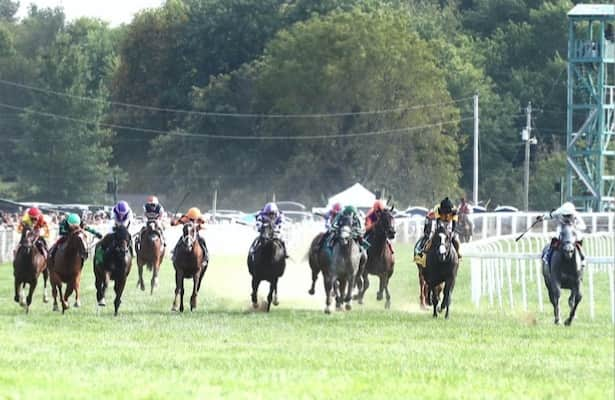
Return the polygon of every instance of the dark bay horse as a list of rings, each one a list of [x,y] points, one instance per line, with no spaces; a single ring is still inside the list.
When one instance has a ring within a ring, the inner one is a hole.
[[[257,295],[260,282],[264,280],[270,282],[270,289],[267,298],[267,312],[270,311],[271,304],[278,305],[277,288],[279,278],[284,274],[286,263],[284,246],[280,239],[276,237],[274,228],[269,222],[263,225],[262,232],[259,239],[260,243],[253,253],[248,255],[247,260],[248,269],[252,277],[252,287],[251,300],[254,308],[258,308],[258,300]]]
[[[121,297],[126,283],[127,277],[131,269],[132,258],[130,250],[130,234],[125,226],[120,225],[115,228],[109,248],[102,257],[94,257],[94,269],[96,293],[97,301],[99,306],[106,306],[105,297],[105,293],[111,279],[114,281],[115,300],[114,301],[115,310],[114,314],[117,316],[119,307],[121,303]]]
[[[147,269],[153,272],[151,283],[151,290],[150,294],[153,294],[154,289],[158,286],[158,277],[160,269],[165,253],[165,247],[163,244],[163,240],[156,228],[154,221],[148,221],[146,228],[141,234],[139,240],[139,246],[135,246],[136,253],[139,278],[137,285],[139,287],[144,291],[145,287],[143,277],[143,266],[147,264]]]
[[[351,310],[352,306],[352,294],[360,268],[363,255],[359,243],[353,238],[352,225],[352,219],[348,216],[342,216],[340,221],[339,228],[334,237],[331,252],[331,264],[325,274],[326,307],[324,313],[330,314],[331,298],[335,293],[336,303],[336,309],[340,309],[344,302],[346,310]]]
[[[175,270],[176,285],[175,294],[172,311],[184,312],[184,305],[183,301],[184,293],[184,279],[193,279],[193,289],[190,301],[190,308],[192,312],[197,306],[197,296],[208,265],[205,254],[198,241],[198,225],[190,222],[183,225],[183,233],[175,249],[175,253],[173,259],[173,263]]]
[[[62,306],[62,314],[69,308],[68,299],[74,290],[75,292],[75,307],[80,307],[80,280],[84,261],[88,256],[86,245],[86,240],[84,231],[79,227],[72,227],[64,242],[58,246],[54,256],[48,258],[48,266],[50,274],[50,279],[52,287],[52,293],[54,300],[53,310],[58,312],[58,305],[57,301],[58,293]],[[63,296],[62,289],[62,283],[66,283],[66,290]]]
[[[443,297],[439,312],[446,308],[445,318],[449,318],[449,310],[452,293],[455,284],[459,263],[458,256],[452,242],[452,235],[444,224],[439,223],[437,228],[431,240],[431,245],[426,255],[426,264],[423,271],[424,277],[428,287],[428,291],[433,307],[433,317],[437,318],[437,308],[439,300],[437,286],[444,282]]]
[[[581,287],[584,269],[582,265],[579,252],[577,249],[577,237],[571,225],[563,225],[561,231],[559,239],[555,244],[549,265],[543,261],[543,275],[548,292],[550,300],[554,308],[555,325],[560,323],[560,315],[559,300],[561,293],[561,289],[570,289],[571,293],[569,299],[570,313],[568,318],[564,322],[566,326],[570,325],[575,316],[577,307],[582,298]]]
[[[13,261],[15,290],[15,295],[14,300],[25,308],[26,313],[28,313],[32,300],[33,294],[38,282],[39,275],[43,272],[44,284],[43,302],[47,302],[47,281],[48,277],[47,264],[47,260],[35,244],[38,238],[34,231],[30,227],[25,227],[22,232],[21,239]],[[26,284],[30,285],[28,294],[24,299],[23,292]]]
[[[361,274],[356,281],[359,288],[358,301],[362,305],[364,295],[370,285],[368,277],[368,273],[379,277],[380,284],[377,294],[377,300],[382,301],[384,292],[386,296],[385,309],[389,309],[391,304],[391,298],[388,287],[389,280],[394,272],[394,257],[393,250],[388,240],[394,238],[396,233],[394,225],[394,218],[390,210],[386,210],[381,211],[377,222],[373,229],[369,240],[371,245],[367,252],[367,260],[364,268],[361,268]]]
[[[325,274],[329,267],[331,260],[331,253],[326,248],[327,232],[320,232],[313,240],[310,246],[308,256],[309,265],[311,269],[312,277],[312,283],[308,293],[313,296],[315,292],[315,286],[319,273]]]

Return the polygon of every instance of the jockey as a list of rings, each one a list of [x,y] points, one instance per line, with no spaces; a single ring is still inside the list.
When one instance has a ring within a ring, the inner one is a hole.
[[[472,213],[472,209],[470,207],[469,203],[467,203],[465,197],[463,197],[460,199],[460,203],[458,207],[458,214],[468,214]]]
[[[369,242],[363,238],[364,234],[363,225],[362,227],[361,219],[359,218],[357,209],[353,205],[345,206],[342,212],[337,214],[331,227],[331,231],[335,233],[334,235],[330,235],[328,242],[328,247],[332,247],[335,236],[339,233],[340,225],[342,217],[350,217],[351,219],[352,236],[354,240],[357,240],[360,245],[365,249],[369,248]]]
[[[368,212],[365,218],[365,241],[368,243],[366,249],[367,249],[372,241],[371,234],[373,229],[376,225],[380,217],[382,212],[386,209],[386,203],[382,200],[376,200],[371,208]],[[388,238],[386,240],[389,247],[392,253],[394,253],[393,247]]]
[[[42,212],[37,207],[31,207],[24,214],[16,230],[20,233],[26,228],[32,229],[34,233],[38,236],[35,243],[36,247],[46,259],[48,252],[45,238],[49,238],[50,230],[49,232],[49,227]]]
[[[103,238],[101,234],[95,230],[85,225],[77,214],[72,213],[67,215],[65,219],[60,222],[59,227],[59,237],[51,248],[49,254],[50,252],[50,257],[54,257],[56,251],[59,246],[66,238],[69,232],[77,227],[79,227],[85,231],[89,232],[95,236],[99,239]]]
[[[165,212],[163,207],[156,196],[149,196],[146,202],[143,207],[144,212],[147,222],[153,221],[155,224],[156,230],[160,237],[162,242],[162,245],[165,246],[164,231],[162,225],[162,218]],[[136,245],[139,246],[139,242],[142,234],[147,228],[147,224],[143,226],[136,238]]]
[[[544,263],[550,264],[552,253],[558,242],[562,226],[569,225],[573,227],[577,238],[577,247],[581,260],[581,265],[585,267],[585,256],[582,249],[582,240],[583,242],[582,232],[587,228],[583,220],[578,213],[573,203],[569,202],[565,202],[562,206],[557,209],[536,218],[540,221],[553,219],[557,220],[558,224],[557,237],[553,238],[546,252],[543,256]]]
[[[133,219],[133,214],[131,209],[127,202],[122,200],[117,203],[114,207],[112,211],[113,220],[114,222],[110,232],[97,244],[97,248],[99,247],[105,252],[109,250],[110,241],[113,239],[114,234],[117,227],[122,226],[126,227],[128,229]],[[134,255],[132,244],[132,236],[129,236],[130,240],[129,245],[131,256],[135,256]]]
[[[330,231],[334,220],[337,215],[342,211],[342,206],[339,202],[334,204],[333,205],[330,210],[326,213],[325,218],[325,227],[327,231]]]
[[[446,223],[449,231],[452,235],[452,241],[459,259],[461,259],[459,239],[455,230],[458,219],[457,211],[448,197],[446,197],[431,211],[427,214],[424,227],[424,235],[417,243],[415,247],[415,262],[424,262],[424,254],[429,248],[430,240],[437,227],[439,221]]]
[[[197,239],[202,249],[204,254],[203,261],[203,265],[207,265],[209,258],[208,249],[206,245],[205,240],[200,234],[200,230],[204,229],[205,221],[201,212],[199,208],[193,207],[188,210],[186,214],[182,215],[178,220],[171,223],[172,227],[181,224],[192,223],[196,225],[197,235]],[[175,258],[176,250],[182,238],[179,239],[173,251],[173,261]]]
[[[282,244],[284,250],[285,258],[288,258],[288,254],[286,250],[286,246],[283,240],[279,237],[281,232],[283,221],[282,214],[275,203],[271,202],[265,205],[262,210],[260,210],[256,217],[256,227],[260,235],[255,239],[250,248],[249,253],[252,257],[260,244],[260,238],[263,232],[264,227],[269,224],[274,228],[274,236],[279,239]]]

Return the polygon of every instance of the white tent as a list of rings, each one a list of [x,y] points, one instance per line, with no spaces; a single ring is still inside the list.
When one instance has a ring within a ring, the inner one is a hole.
[[[375,195],[359,183],[355,183],[354,185],[343,191],[329,198],[327,206],[329,209],[334,203],[339,202],[344,206],[347,205],[353,205],[356,207],[371,208],[376,198]]]

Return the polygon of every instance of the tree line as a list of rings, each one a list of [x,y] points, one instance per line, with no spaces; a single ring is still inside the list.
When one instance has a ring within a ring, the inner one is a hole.
[[[333,193],[358,181],[373,189],[385,189],[400,205],[429,205],[445,195],[459,197],[472,191],[473,94],[480,98],[480,200],[521,206],[523,149],[520,133],[526,119],[523,109],[530,100],[534,104],[533,132],[539,143],[532,148],[530,208],[549,209],[560,201],[554,185],[565,172],[565,145],[567,17],[574,1],[557,0],[167,0],[162,7],[141,11],[130,24],[114,27],[90,17],[67,22],[62,8],[30,8],[27,17],[16,20],[17,1],[0,0],[0,144],[0,196],[62,202],[105,202],[107,182],[117,175],[122,192],[155,192],[176,200],[188,192],[205,206],[216,189],[220,204],[253,209],[273,194],[317,206]]]

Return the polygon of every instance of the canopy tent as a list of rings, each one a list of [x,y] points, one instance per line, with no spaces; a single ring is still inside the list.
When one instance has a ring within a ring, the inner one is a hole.
[[[356,207],[367,208],[371,207],[376,199],[375,195],[359,183],[355,183],[354,185],[343,191],[329,198],[327,206],[329,209],[334,204],[338,202],[344,206],[347,205],[352,205]]]

